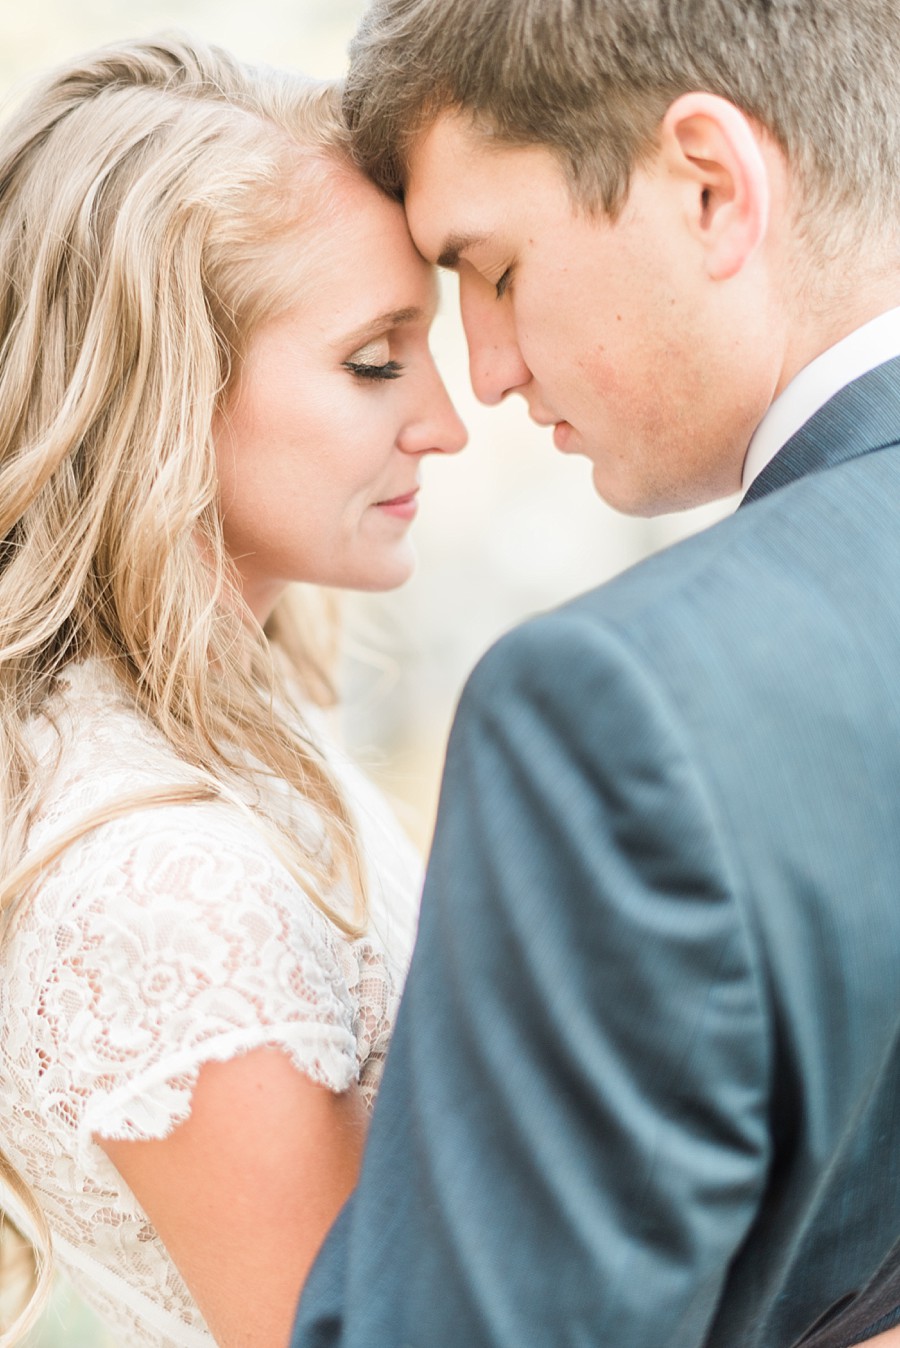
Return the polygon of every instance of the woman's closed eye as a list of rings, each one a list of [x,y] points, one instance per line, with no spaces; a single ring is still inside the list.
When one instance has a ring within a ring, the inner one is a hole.
[[[405,366],[390,357],[390,347],[387,338],[381,338],[367,344],[353,353],[342,365],[356,378],[368,380],[384,380],[397,379],[402,373]]]

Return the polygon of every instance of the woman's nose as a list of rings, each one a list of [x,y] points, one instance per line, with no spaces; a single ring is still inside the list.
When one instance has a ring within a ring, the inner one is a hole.
[[[443,453],[458,453],[465,447],[468,441],[468,430],[459,415],[442,381],[439,376],[439,381],[442,393],[441,429],[439,437],[436,437],[434,448]]]
[[[428,386],[423,393],[423,414],[409,424],[400,442],[400,447],[408,453],[456,453],[464,448],[468,440],[468,432],[455,407],[436,367],[432,362]]]

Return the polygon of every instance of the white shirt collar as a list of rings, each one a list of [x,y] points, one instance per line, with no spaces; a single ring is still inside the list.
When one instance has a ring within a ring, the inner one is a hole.
[[[755,479],[801,427],[842,388],[873,369],[900,354],[900,306],[887,311],[863,325],[815,358],[797,374],[773,402],[751,439],[743,467],[742,489],[745,493]]]

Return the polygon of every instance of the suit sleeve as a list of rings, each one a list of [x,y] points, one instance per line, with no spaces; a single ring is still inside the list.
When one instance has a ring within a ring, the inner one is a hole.
[[[496,646],[469,681],[452,734],[417,949],[376,1113],[361,1188],[320,1260],[301,1308],[294,1348],[523,1348],[579,1348],[608,1343],[620,1348],[702,1348],[726,1273],[757,1211],[769,1161],[767,1116],[771,1065],[763,993],[728,844],[687,727],[624,639],[571,608],[525,626]]]

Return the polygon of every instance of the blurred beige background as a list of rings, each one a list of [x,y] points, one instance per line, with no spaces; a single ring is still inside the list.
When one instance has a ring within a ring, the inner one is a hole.
[[[463,456],[427,462],[416,536],[420,561],[416,578],[402,590],[388,595],[348,597],[345,606],[346,653],[342,674],[345,734],[358,756],[390,791],[411,834],[425,850],[431,830],[444,745],[452,711],[466,673],[489,644],[517,621],[597,584],[648,553],[724,514],[732,505],[649,521],[626,519],[607,508],[592,493],[588,463],[557,455],[548,432],[535,427],[517,401],[493,410],[479,407],[469,390],[464,343],[456,314],[453,278],[448,278],[433,340],[434,351],[472,436]],[[317,76],[339,75],[344,68],[346,45],[365,6],[364,0],[81,0],[77,7],[68,0],[3,0],[0,9],[0,90],[7,91],[64,57],[97,44],[172,27],[186,28],[227,46],[244,58],[299,67]],[[36,1348],[114,1348],[64,1286],[31,1344]],[[653,396],[653,371],[647,370],[648,398]]]

